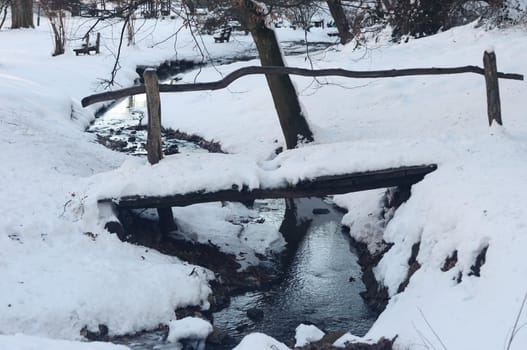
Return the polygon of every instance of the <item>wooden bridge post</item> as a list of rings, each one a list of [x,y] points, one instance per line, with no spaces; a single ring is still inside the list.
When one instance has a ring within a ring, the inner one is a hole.
[[[156,164],[163,158],[162,147],[161,124],[161,109],[159,88],[158,77],[155,69],[149,68],[144,71],[143,75],[146,94],[147,104],[148,123],[147,132],[147,142],[146,146],[147,154],[147,158],[150,164]],[[171,207],[157,208],[159,219],[160,230],[163,234],[175,228],[175,224]]]
[[[497,69],[496,56],[494,52],[485,51],[483,56],[484,72],[486,84],[487,100],[488,116],[489,126],[491,126],[494,119],[499,125],[503,125],[501,117],[501,108],[499,92],[498,77]]]

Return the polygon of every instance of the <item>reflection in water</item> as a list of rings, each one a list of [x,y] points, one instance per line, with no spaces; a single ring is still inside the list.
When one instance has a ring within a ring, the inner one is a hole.
[[[294,339],[294,330],[301,323],[312,323],[326,331],[350,331],[357,335],[365,334],[377,316],[367,308],[359,294],[364,288],[359,278],[361,271],[347,235],[342,232],[340,223],[342,214],[335,211],[330,204],[325,203],[319,199],[302,199],[300,203],[299,211],[310,212],[315,208],[326,208],[331,211],[325,215],[312,216],[312,221],[307,233],[299,243],[297,249],[293,251],[282,282],[267,291],[250,292],[232,299],[230,307],[214,314],[214,324],[221,329],[227,331],[239,341],[243,335],[252,332],[263,332],[283,342],[289,342]],[[264,311],[263,321],[253,322],[247,318],[246,311],[255,307]],[[354,277],[357,282],[350,282],[350,277]],[[273,211],[261,215],[273,215]]]
[[[359,294],[364,288],[360,278],[361,271],[347,234],[343,232],[340,224],[342,215],[329,204],[317,198],[296,200],[299,217],[310,222],[304,236],[297,242],[292,242],[286,251],[283,280],[268,290],[250,292],[232,298],[230,306],[223,310],[213,314],[215,326],[233,337],[233,343],[223,346],[207,345],[207,349],[220,350],[233,348],[246,335],[252,332],[263,332],[292,346],[295,329],[301,323],[312,323],[327,332],[351,331],[354,335],[364,335],[374,322],[376,315],[367,308]],[[135,350],[164,350],[173,349],[174,345],[164,342],[162,331],[140,335],[119,341]],[[285,209],[284,200],[257,200],[254,206],[267,223],[273,223],[277,228],[281,225]],[[264,317],[261,321],[253,322],[247,316],[247,310],[257,308],[263,311]],[[320,209],[328,214],[320,215],[313,215],[313,209]],[[354,277],[355,282],[350,282],[350,277]]]
[[[106,111],[95,119],[94,123],[86,131],[97,134],[100,142],[113,149],[134,155],[146,155],[145,147],[147,138],[147,118],[146,95],[140,94],[123,99],[113,105]],[[181,152],[208,152],[195,143],[174,138],[163,131],[163,151],[165,155]]]

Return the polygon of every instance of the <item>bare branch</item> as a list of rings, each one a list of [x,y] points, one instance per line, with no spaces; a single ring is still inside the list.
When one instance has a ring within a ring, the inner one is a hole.
[[[111,72],[111,78],[109,82],[108,81],[108,85],[114,85],[115,81],[116,74],[120,67],[119,62],[125,31],[126,31],[128,22],[131,19],[128,17],[126,17],[121,30],[119,44],[117,54],[115,59],[114,66]]]
[[[518,329],[518,324],[522,313],[524,308],[527,301],[527,292],[526,292],[522,301],[520,308],[517,313],[513,327],[507,345],[506,350],[510,350],[513,341],[517,333],[523,326],[519,328]]]

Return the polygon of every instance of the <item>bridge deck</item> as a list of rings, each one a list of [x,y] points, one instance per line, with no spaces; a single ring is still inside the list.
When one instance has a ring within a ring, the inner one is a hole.
[[[409,186],[422,180],[426,174],[433,172],[438,168],[436,164],[410,166],[332,176],[324,176],[309,180],[302,181],[294,185],[290,184],[279,188],[263,188],[249,189],[245,187],[238,189],[228,189],[211,192],[201,191],[160,196],[147,196],[131,195],[115,198],[102,198],[99,202],[112,202],[121,208],[156,208],[185,206],[200,203],[220,201],[248,201],[256,199],[275,198],[290,198],[322,196],[336,194],[341,194],[360,191],[397,186]]]

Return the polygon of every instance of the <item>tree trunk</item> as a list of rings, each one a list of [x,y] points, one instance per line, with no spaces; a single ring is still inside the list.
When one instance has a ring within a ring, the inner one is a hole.
[[[10,4],[6,2],[5,4],[1,5],[0,4],[0,8],[2,13],[2,19],[0,21],[0,29],[1,29],[5,21],[7,16],[7,12],[9,5]]]
[[[309,142],[313,141],[313,135],[303,114],[297,94],[289,75],[266,75],[266,79],[271,93],[285,139],[287,148],[291,149],[296,147],[299,141],[304,142]],[[274,31],[265,25],[265,14],[262,13],[260,8],[251,0],[232,0],[233,7],[239,12],[240,22],[250,31],[257,48],[262,66],[285,66],[277,39]]]
[[[183,0],[183,4],[187,7],[188,10],[190,15],[195,15],[195,7],[196,7],[193,1],[191,0]]]
[[[54,44],[54,51],[52,56],[56,56],[61,55],[65,53],[65,44],[66,40],[65,33],[65,14],[63,8],[54,3],[50,0],[40,0],[40,4],[43,11],[46,17],[48,17],[53,32]]]
[[[339,35],[341,44],[345,44],[349,42],[353,39],[353,35],[350,31],[350,27],[346,15],[342,6],[341,0],[326,0],[328,6],[332,17],[334,19]]]
[[[127,23],[127,46],[134,46],[135,44],[135,14],[131,13],[129,16],[129,19]]]
[[[11,0],[11,6],[12,24],[11,29],[23,28],[34,28],[33,17],[32,0]]]
[[[61,55],[65,53],[65,25],[64,21],[65,15],[62,10],[57,10],[59,11],[54,12],[54,17],[49,17],[52,28],[54,35],[54,43],[55,43],[53,56]]]

